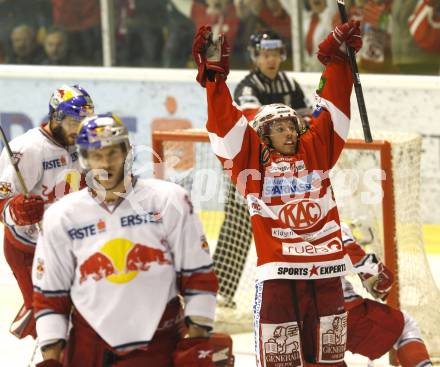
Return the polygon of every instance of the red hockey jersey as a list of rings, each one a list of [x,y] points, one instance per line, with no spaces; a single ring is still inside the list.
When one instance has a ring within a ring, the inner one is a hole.
[[[349,65],[345,63],[334,63],[328,65],[322,76],[316,102],[311,129],[301,136],[298,152],[292,156],[284,156],[264,145],[256,133],[249,125],[245,117],[232,100],[225,81],[207,82],[208,116],[207,127],[212,147],[237,188],[247,198],[253,229],[258,259],[257,268],[257,280],[261,281],[274,278],[315,279],[340,276],[346,273],[351,263],[346,255],[341,239],[340,220],[328,172],[336,162],[343,148],[348,135],[350,112],[350,97],[352,89],[352,79]]]

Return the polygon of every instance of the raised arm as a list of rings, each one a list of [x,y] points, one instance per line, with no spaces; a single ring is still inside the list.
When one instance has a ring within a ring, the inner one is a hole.
[[[350,99],[353,83],[349,63],[345,52],[346,42],[356,50],[360,49],[362,44],[360,33],[359,22],[350,22],[336,27],[320,45],[317,57],[326,67],[322,75],[317,92],[316,102],[309,135],[302,138],[313,139],[313,150],[322,152],[320,160],[317,165],[319,169],[329,169],[333,167],[341,153],[348,136],[350,121]]]
[[[210,27],[201,27],[195,37],[193,45],[193,54],[198,67],[197,81],[207,90],[208,120],[206,125],[213,150],[231,176],[232,181],[236,184],[240,192],[245,195],[250,192],[259,192],[260,180],[258,176],[259,168],[259,159],[261,147],[260,139],[249,125],[246,118],[233,101],[225,81],[229,72],[229,48],[223,34],[214,43],[210,38],[212,34]]]

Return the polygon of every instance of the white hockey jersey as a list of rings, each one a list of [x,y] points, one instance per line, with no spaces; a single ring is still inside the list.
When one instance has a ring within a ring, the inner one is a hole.
[[[34,194],[41,195],[45,201],[46,208],[57,199],[72,191],[77,191],[80,185],[81,177],[77,153],[74,146],[67,148],[57,143],[41,126],[29,130],[24,134],[12,140],[10,144],[14,159],[18,161],[18,166],[29,191]],[[16,226],[9,213],[8,201],[16,194],[23,191],[20,185],[16,174],[5,149],[3,149],[0,159],[0,219],[5,225],[5,238],[25,251],[33,252],[37,239],[38,233],[35,225],[27,226]]]
[[[178,185],[160,180],[151,179],[138,181],[110,212],[104,204],[99,204],[88,189],[71,194],[51,206],[45,213],[42,233],[39,238],[33,263],[34,303],[38,335],[42,345],[46,341],[54,339],[67,339],[68,317],[71,307],[69,296],[73,305],[99,335],[115,350],[137,348],[147,345],[153,336],[168,302],[180,293],[185,299],[185,316],[214,319],[217,287],[217,281],[205,236],[200,222],[185,191]]]

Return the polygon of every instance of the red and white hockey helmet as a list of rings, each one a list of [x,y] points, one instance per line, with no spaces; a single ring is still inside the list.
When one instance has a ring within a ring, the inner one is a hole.
[[[261,138],[268,136],[270,127],[274,122],[282,120],[291,119],[295,126],[298,135],[302,134],[306,131],[308,127],[306,123],[299,117],[295,110],[288,106],[283,104],[277,103],[266,105],[259,110],[254,119],[250,123],[253,128]]]

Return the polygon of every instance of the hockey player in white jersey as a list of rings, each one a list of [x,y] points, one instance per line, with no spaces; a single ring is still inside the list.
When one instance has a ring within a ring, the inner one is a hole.
[[[342,278],[344,293],[345,307],[348,312],[347,329],[347,350],[367,357],[372,360],[379,358],[393,348],[397,351],[397,356],[401,367],[423,367],[432,366],[428,352],[424,343],[416,321],[412,316],[407,313],[375,300],[364,298],[355,291],[352,285],[346,278]],[[348,224],[341,223],[343,243],[354,265],[354,269],[358,271],[363,284],[369,293],[377,300],[385,300],[392,288],[394,277],[390,270],[372,253],[366,253],[355,239]]]
[[[77,367],[114,366],[153,366],[158,367],[213,366],[211,345],[207,333],[212,328],[216,303],[217,281],[201,224],[185,190],[176,184],[154,179],[140,180],[130,174],[130,147],[127,129],[115,115],[100,115],[83,120],[78,134],[77,143],[81,165],[88,171],[87,180],[88,188],[67,196],[56,203],[45,212],[42,232],[38,241],[33,268],[34,300],[38,334],[44,359],[40,366],[73,366]],[[181,331],[184,326],[184,319],[188,328],[189,337],[181,339]],[[69,334],[69,315],[73,305],[71,320],[73,327]],[[185,300],[184,314],[181,308],[180,295]]]
[[[35,246],[38,234],[36,224],[42,219],[44,210],[48,208],[53,201],[72,190],[78,189],[80,178],[78,158],[74,145],[76,134],[80,121],[88,115],[93,113],[93,103],[88,93],[81,86],[71,86],[63,85],[54,92],[50,98],[48,122],[39,127],[31,129],[24,134],[12,140],[10,146],[30,195],[25,197],[5,148],[0,157],[0,220],[4,225],[4,251],[5,257],[14,274],[23,296],[24,304],[11,327],[11,332],[20,338],[30,335],[35,336],[35,324],[32,314],[32,292],[31,269]]]

